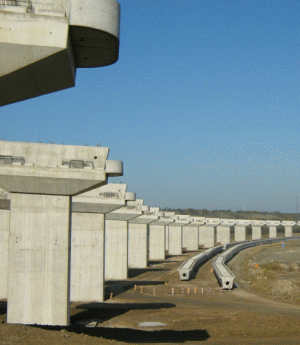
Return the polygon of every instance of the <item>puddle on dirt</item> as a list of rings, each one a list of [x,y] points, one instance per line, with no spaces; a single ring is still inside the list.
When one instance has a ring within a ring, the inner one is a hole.
[[[158,322],[142,322],[138,324],[138,326],[143,327],[156,327],[167,326],[167,324]]]

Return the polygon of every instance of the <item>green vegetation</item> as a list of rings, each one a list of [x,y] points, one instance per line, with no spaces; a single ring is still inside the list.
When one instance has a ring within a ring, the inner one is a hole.
[[[238,219],[243,219],[266,220],[277,220],[281,221],[285,220],[296,221],[296,222],[300,221],[300,213],[281,213],[277,211],[273,212],[246,211],[238,210],[240,211],[222,210],[214,210],[210,211],[206,209],[195,209],[191,208],[183,209],[177,208],[179,209],[171,209],[167,207],[161,211],[169,211],[174,212],[177,214],[187,214],[193,216],[205,217],[210,218],[215,218]]]

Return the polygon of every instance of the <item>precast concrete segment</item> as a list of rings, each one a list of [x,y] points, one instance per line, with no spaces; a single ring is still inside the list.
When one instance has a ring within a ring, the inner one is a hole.
[[[229,226],[227,225],[233,226],[235,225],[237,221],[234,219],[221,219],[220,222],[221,220],[221,225],[223,225],[223,224],[227,226]]]
[[[1,90],[0,105],[4,105],[38,96],[71,87],[75,85],[76,67],[97,67],[104,66],[114,63],[118,60],[119,46],[120,6],[116,0],[56,0],[50,1],[40,0],[27,3],[23,1],[14,6],[12,1],[2,1],[0,8],[0,55],[2,63],[0,70],[0,86]]]
[[[196,255],[189,259],[185,261],[178,267],[179,275],[180,280],[189,280],[191,274],[197,267],[201,265],[207,261],[216,254],[224,250],[224,246],[218,246],[209,249],[201,253]]]
[[[0,287],[0,299],[7,299],[8,275],[8,241],[9,237],[10,217],[10,199],[8,199],[8,195],[0,192],[0,282],[1,280]]]
[[[191,223],[185,226],[183,226],[182,231],[182,247],[186,249],[188,251],[197,251],[199,248],[199,226],[200,225],[195,222],[191,222]]]
[[[225,225],[225,223],[224,223],[221,225],[217,226],[217,235],[216,242],[221,244],[222,245],[230,243],[230,233],[231,225]]]
[[[27,194],[11,193],[10,229],[9,246],[8,291],[7,323],[50,325],[69,325],[69,297],[70,269],[69,265],[70,229],[70,206],[71,198],[66,196]]]
[[[205,248],[211,248],[215,246],[215,238],[216,226],[214,225],[206,224],[200,227],[199,228],[199,244]]]
[[[206,218],[206,224],[209,225],[214,225],[216,226],[221,224],[221,219],[217,218]]]
[[[122,174],[121,164],[112,164],[117,170],[110,168],[106,170],[108,148],[86,147],[48,144],[16,143],[2,141],[0,145],[0,186],[11,193],[8,290],[8,322],[15,323],[65,326],[69,324],[70,276],[70,259],[71,195],[79,194],[106,183],[107,176],[118,174]]]
[[[127,206],[108,213],[105,216],[105,280],[122,280],[128,278],[128,221],[141,215],[142,211],[137,210],[137,208],[133,206]]]
[[[188,221],[174,220],[176,221],[168,226],[169,232],[169,244],[168,251],[169,255],[181,255],[182,253],[182,228],[189,223]]]
[[[0,187],[10,192],[56,195],[64,195],[73,196],[90,190],[106,183],[107,176],[122,176],[123,172],[122,166],[122,162],[116,161],[115,170],[106,171],[107,160],[109,149],[104,147],[94,147],[63,145],[32,143],[21,143],[1,141],[0,146]]]
[[[148,229],[149,225],[158,219],[157,212],[158,214],[158,209],[153,212],[145,212],[140,216],[129,221],[128,228],[128,237],[129,235],[128,244],[128,268],[146,268],[148,265]]]
[[[244,249],[255,246],[263,244],[268,244],[275,243],[279,241],[288,241],[296,239],[291,237],[289,238],[272,239],[260,240],[254,240],[232,246],[227,250],[221,254],[216,257],[213,262],[214,272],[220,284],[223,289],[232,289],[233,287],[235,276],[231,270],[225,265],[235,254]]]
[[[173,220],[167,218],[161,217],[159,219],[150,224],[149,225],[149,260],[165,260],[166,244],[166,228],[167,228],[169,224],[173,223]]]

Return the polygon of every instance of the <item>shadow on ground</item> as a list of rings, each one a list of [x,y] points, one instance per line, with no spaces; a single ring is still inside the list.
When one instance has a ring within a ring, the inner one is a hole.
[[[89,328],[77,325],[73,325],[68,327],[49,327],[33,326],[35,327],[39,327],[50,330],[60,330],[65,332],[65,336],[67,337],[69,333],[85,334],[94,337],[103,338],[128,343],[150,344],[161,343],[183,343],[193,341],[197,342],[207,340],[210,336],[206,330],[189,330],[185,331],[167,330],[157,330],[153,331],[125,328],[109,328],[101,327]]]
[[[131,310],[144,309],[142,310],[150,309],[154,309],[171,308],[175,307],[175,304],[167,303],[101,303],[96,302],[92,303],[79,304],[74,308],[72,308],[71,323],[75,323],[79,322],[83,320],[96,320],[100,323],[111,319],[118,316],[122,315]]]
[[[147,272],[156,272],[165,271],[169,271],[172,269],[156,268],[148,267],[150,268],[133,269],[129,269],[128,272],[128,278],[132,278]]]

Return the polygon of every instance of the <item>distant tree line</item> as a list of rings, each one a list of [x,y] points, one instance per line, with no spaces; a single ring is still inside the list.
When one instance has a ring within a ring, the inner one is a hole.
[[[212,211],[205,209],[192,209],[194,208],[180,209],[182,208],[172,209],[167,207],[161,210],[164,211],[174,212],[177,214],[186,214],[191,216],[195,216],[211,218],[215,218],[238,219],[243,219],[266,220],[277,220],[281,221],[286,220],[296,221],[296,222],[300,221],[300,213],[282,213],[277,211],[273,212],[248,211],[241,210],[235,211],[230,210],[232,209],[222,210],[212,210]]]

